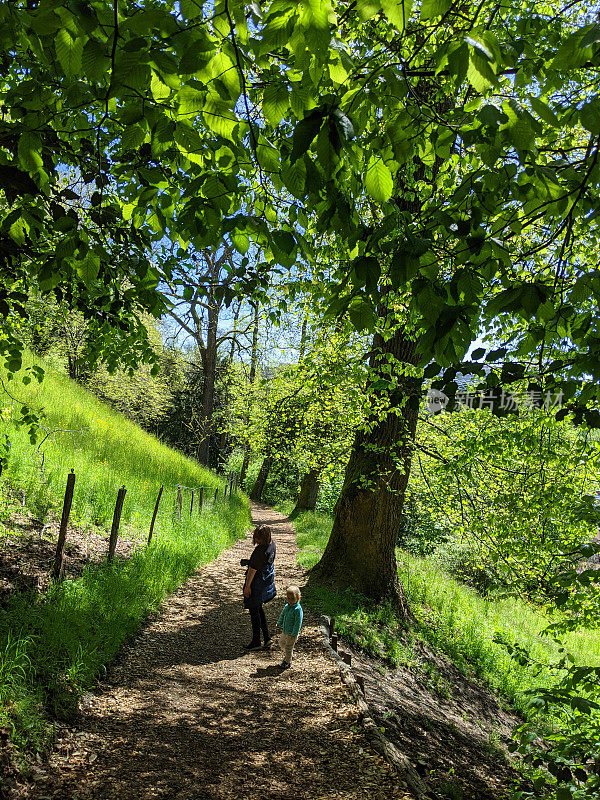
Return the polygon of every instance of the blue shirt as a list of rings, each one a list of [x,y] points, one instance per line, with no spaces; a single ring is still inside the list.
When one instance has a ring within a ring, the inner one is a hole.
[[[292,605],[287,602],[282,611],[277,624],[281,626],[284,633],[297,637],[300,631],[303,619],[303,611],[299,601]]]

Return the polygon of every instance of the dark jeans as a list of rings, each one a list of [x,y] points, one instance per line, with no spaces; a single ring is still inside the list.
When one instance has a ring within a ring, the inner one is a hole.
[[[266,616],[262,604],[249,609],[252,627],[252,641],[259,643],[261,630],[262,628],[262,631],[265,644],[270,638]]]

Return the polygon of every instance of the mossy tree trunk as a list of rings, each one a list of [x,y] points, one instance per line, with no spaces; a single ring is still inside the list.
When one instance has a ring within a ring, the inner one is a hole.
[[[332,532],[325,552],[313,571],[313,578],[343,587],[350,586],[367,596],[378,600],[389,599],[407,614],[403,591],[398,581],[395,548],[409,475],[421,392],[421,380],[410,375],[410,366],[416,364],[415,345],[399,330],[385,340],[379,333],[374,338],[371,368],[370,390],[373,400],[372,408],[381,408],[378,414],[372,413],[365,426],[356,435],[346,471],[343,487],[336,507]],[[394,378],[390,378],[390,364]],[[375,388],[384,383],[386,388]]]
[[[305,474],[302,480],[297,500],[294,508],[290,516],[293,518],[303,511],[314,511],[316,506],[316,502],[320,486],[319,481],[319,470],[314,468]]]
[[[255,502],[261,502],[264,489],[273,460],[271,456],[267,455],[263,460],[262,464],[250,494],[250,499]]]

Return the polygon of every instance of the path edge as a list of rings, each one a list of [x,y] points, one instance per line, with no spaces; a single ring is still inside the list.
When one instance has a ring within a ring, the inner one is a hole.
[[[337,664],[342,681],[348,689],[359,710],[359,719],[370,745],[375,751],[384,756],[396,771],[401,781],[421,800],[435,800],[434,795],[430,794],[428,788],[407,756],[398,749],[384,734],[373,718],[373,713],[357,681],[353,671],[341,658],[339,654],[331,647],[329,634],[331,622],[328,616],[320,615],[318,621],[321,636],[319,641],[327,653]]]

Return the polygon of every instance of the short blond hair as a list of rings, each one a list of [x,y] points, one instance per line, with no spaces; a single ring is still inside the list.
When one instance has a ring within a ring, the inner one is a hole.
[[[299,587],[295,585],[291,585],[286,588],[286,593],[287,595],[292,594],[294,597],[296,602],[298,602],[299,601],[301,597],[301,593]]]

